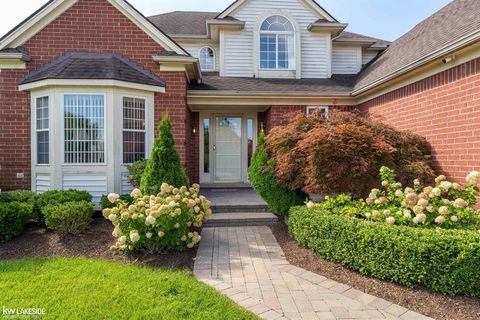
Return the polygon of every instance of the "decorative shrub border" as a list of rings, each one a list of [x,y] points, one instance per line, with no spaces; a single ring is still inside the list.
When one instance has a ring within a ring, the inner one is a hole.
[[[475,231],[457,230],[445,230],[425,229],[391,225],[366,221],[361,219],[327,214],[318,209],[310,209],[304,207],[295,207],[290,210],[289,229],[291,234],[300,244],[313,250],[325,259],[338,262],[363,274],[398,283],[410,287],[419,286],[425,286],[442,293],[452,295],[456,294],[480,297],[480,272],[478,272],[480,264],[480,233]]]

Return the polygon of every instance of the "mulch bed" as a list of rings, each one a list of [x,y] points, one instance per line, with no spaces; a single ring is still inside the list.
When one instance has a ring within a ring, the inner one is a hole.
[[[141,264],[153,267],[162,267],[193,270],[194,260],[196,253],[196,249],[189,250],[185,252],[169,252],[162,254],[136,253],[128,255],[123,253],[111,251],[110,246],[114,244],[114,239],[112,235],[113,227],[110,222],[102,218],[96,218],[86,232],[77,236],[70,235],[62,237],[55,233],[39,227],[35,225],[29,225],[23,234],[16,238],[6,243],[0,243],[0,260],[14,260],[29,257],[48,257],[52,256],[63,257],[84,257],[98,259],[109,259],[122,262],[136,264]]]
[[[476,320],[480,319],[480,299],[460,296],[447,296],[437,293],[425,288],[418,288],[412,289],[396,284],[365,276],[348,269],[340,264],[324,260],[309,249],[299,246],[297,242],[290,237],[288,233],[288,228],[282,221],[272,226],[272,231],[283,250],[288,261],[294,265],[322,275],[331,279],[351,286],[357,289],[376,296],[390,301],[417,312],[426,315],[435,319],[456,320]]]

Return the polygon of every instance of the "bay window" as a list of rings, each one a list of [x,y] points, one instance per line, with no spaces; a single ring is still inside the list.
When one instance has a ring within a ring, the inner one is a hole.
[[[64,163],[69,164],[101,164],[105,163],[105,99],[104,95],[64,95]]]
[[[130,97],[123,97],[123,164],[131,164],[139,160],[146,158],[146,103],[145,99],[142,99]]]

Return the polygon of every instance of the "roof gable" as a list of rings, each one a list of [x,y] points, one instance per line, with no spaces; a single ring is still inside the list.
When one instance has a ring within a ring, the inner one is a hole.
[[[83,0],[50,0],[44,5],[0,39],[0,50],[5,48],[18,47],[22,45],[45,27],[70,8],[76,3]],[[182,55],[190,55],[185,50],[144,16],[125,0],[105,0],[117,9],[136,25],[156,42],[166,50],[175,52]]]
[[[421,66],[450,52],[457,50],[474,42],[479,41],[480,37],[480,0],[455,0],[431,16],[420,23],[404,35],[395,41],[370,65],[361,73],[354,89],[354,94],[358,94]]]
[[[338,22],[334,17],[314,0],[296,0],[301,2],[312,10],[319,15],[323,17],[328,21],[334,22]],[[219,19],[222,19],[227,17],[233,15],[235,11],[236,11],[244,5],[251,0],[237,0],[234,2],[216,17]]]

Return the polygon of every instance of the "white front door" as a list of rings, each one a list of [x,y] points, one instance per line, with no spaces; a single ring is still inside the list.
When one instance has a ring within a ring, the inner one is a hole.
[[[242,159],[243,123],[243,118],[240,116],[223,116],[219,115],[214,117],[215,125],[215,138],[213,150],[214,152],[214,170],[215,182],[240,182],[243,180]]]

